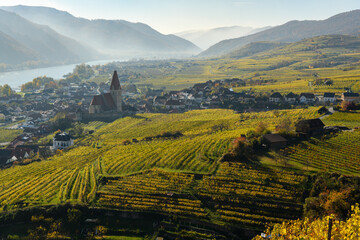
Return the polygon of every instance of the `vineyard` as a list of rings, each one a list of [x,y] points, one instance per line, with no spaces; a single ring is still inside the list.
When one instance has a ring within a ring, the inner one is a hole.
[[[322,121],[327,125],[340,126],[345,126],[351,128],[360,127],[360,113],[349,113],[341,112],[337,112],[327,117]]]
[[[255,164],[251,164],[228,162],[223,162],[215,176],[205,176],[196,188],[198,192],[199,198],[204,199],[209,208],[213,210],[214,214],[220,220],[229,223],[248,225],[256,227],[262,226],[267,222],[281,222],[285,219],[291,219],[299,217],[302,209],[301,200],[302,185],[307,178],[282,169],[271,169]]]
[[[184,173],[174,173],[156,169],[126,177],[109,178],[98,192],[99,198],[97,202],[98,206],[142,211],[173,213],[184,216],[192,216],[218,222],[251,226],[256,227],[262,227],[267,222],[281,222],[285,219],[294,219],[300,217],[302,208],[301,201],[302,185],[308,177],[283,170],[269,169],[256,164],[248,164],[229,162],[222,162],[216,175],[204,175]]]
[[[10,129],[0,128],[0,143],[5,142],[10,142],[15,139],[18,135],[22,133],[22,130],[14,130]]]
[[[360,131],[354,131],[352,132],[346,132],[331,136],[329,139],[320,139],[313,138],[307,142],[303,142],[295,146],[292,146],[285,149],[279,154],[275,156],[276,158],[285,159],[291,164],[301,164],[304,169],[314,169],[322,171],[338,172],[349,175],[359,175],[360,171]]]
[[[328,46],[324,45],[324,41],[339,41],[336,36],[324,36],[305,40],[283,47],[277,48],[257,54],[246,57],[235,58],[231,57],[202,60],[176,61],[163,64],[160,60],[154,69],[154,62],[147,65],[143,63],[140,65],[136,63],[118,63],[116,68],[125,68],[130,71],[137,74],[141,74],[140,84],[151,84],[155,87],[160,87],[165,86],[169,90],[180,90],[191,86],[196,83],[205,82],[210,79],[214,80],[232,78],[237,78],[247,81],[246,87],[235,87],[234,90],[238,92],[250,90],[257,93],[270,93],[273,91],[288,94],[290,91],[299,94],[302,92],[309,92],[321,94],[325,92],[333,92],[339,95],[347,89],[352,89],[353,92],[359,92],[360,86],[359,78],[360,74],[358,63],[359,59],[359,55],[356,51],[344,48],[341,46]],[[332,80],[333,84],[329,86],[322,83],[328,79]],[[256,81],[268,83],[256,84]],[[317,80],[321,80],[319,84],[315,84]],[[308,82],[312,82],[311,86]]]
[[[282,110],[254,113],[235,113],[229,110],[201,110],[178,114],[144,114],[119,119],[113,123],[91,122],[81,127],[95,132],[75,141],[75,146],[59,152],[51,158],[23,166],[16,166],[0,171],[0,204],[1,210],[17,209],[31,206],[50,205],[69,202],[86,204],[90,206],[138,212],[159,213],[194,218],[222,225],[245,226],[261,230],[267,222],[279,223],[287,219],[296,219],[301,217],[303,201],[302,197],[308,177],[281,166],[266,166],[256,162],[229,162],[222,159],[223,154],[228,152],[233,139],[265,122],[270,130],[274,130],[277,125],[285,119],[289,119],[294,122],[302,118],[318,118],[317,107],[308,109]],[[305,164],[304,159],[309,159],[309,167],[321,170],[341,171],[345,173],[357,174],[360,169],[357,162],[360,132],[350,132],[322,140],[315,140],[288,148],[281,156],[288,158],[290,162]],[[315,152],[320,150],[324,152],[324,157]]]

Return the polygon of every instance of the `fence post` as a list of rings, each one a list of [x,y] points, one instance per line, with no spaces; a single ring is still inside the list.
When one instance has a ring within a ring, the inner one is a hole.
[[[332,226],[332,219],[330,216],[329,220],[328,233],[328,240],[331,240],[331,236]]]

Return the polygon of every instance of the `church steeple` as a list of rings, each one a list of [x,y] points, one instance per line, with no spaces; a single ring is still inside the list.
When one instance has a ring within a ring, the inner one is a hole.
[[[114,71],[110,88],[110,93],[116,106],[116,111],[118,112],[122,112],[122,103],[121,88],[119,79],[117,73],[117,71]]]
[[[120,90],[121,88],[119,79],[117,73],[117,71],[115,70],[113,75],[111,84],[110,89],[111,90]]]

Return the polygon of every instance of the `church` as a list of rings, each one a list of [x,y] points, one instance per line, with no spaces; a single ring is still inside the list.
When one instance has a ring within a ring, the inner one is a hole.
[[[117,71],[114,71],[110,87],[110,92],[105,94],[97,95],[94,96],[89,107],[89,114],[113,113],[121,113],[122,111],[122,91],[117,73]]]

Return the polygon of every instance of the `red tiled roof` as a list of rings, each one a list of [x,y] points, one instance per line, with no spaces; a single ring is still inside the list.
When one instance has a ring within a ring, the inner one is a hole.
[[[110,90],[117,90],[121,89],[120,82],[118,78],[117,71],[114,71],[114,72],[110,88]]]

